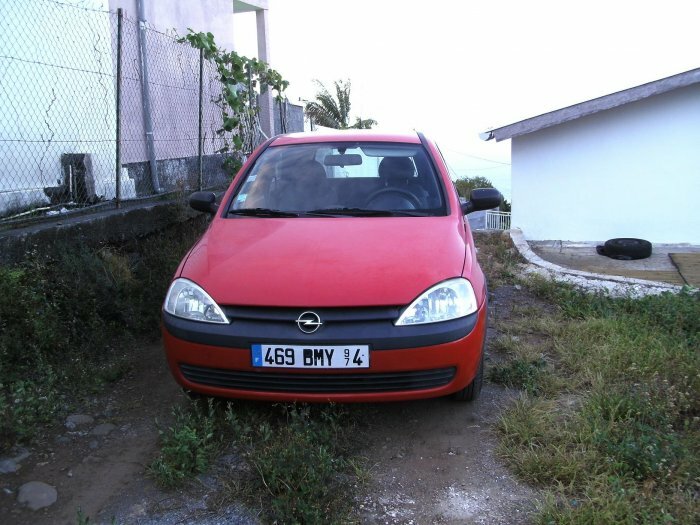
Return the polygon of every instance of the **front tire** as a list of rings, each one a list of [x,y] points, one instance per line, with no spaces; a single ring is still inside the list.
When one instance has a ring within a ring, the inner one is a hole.
[[[463,389],[457,392],[452,396],[454,400],[462,402],[470,402],[476,400],[479,396],[483,385],[484,365],[484,353],[482,349],[482,352],[478,370],[476,375],[470,384]]]

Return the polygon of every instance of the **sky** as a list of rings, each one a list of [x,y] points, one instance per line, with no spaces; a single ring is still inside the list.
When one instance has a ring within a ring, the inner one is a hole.
[[[291,82],[287,95],[292,104],[315,96],[314,78],[329,86],[337,79],[351,80],[351,115],[378,120],[380,129],[422,131],[437,141],[456,176],[483,176],[501,181],[509,194],[510,142],[480,141],[480,132],[688,70],[700,67],[700,34],[697,28],[700,17],[700,2],[688,0],[631,1],[459,0],[428,1],[402,0],[269,0],[270,64]],[[239,14],[236,19],[234,39],[237,51],[247,56],[256,56],[254,15]]]

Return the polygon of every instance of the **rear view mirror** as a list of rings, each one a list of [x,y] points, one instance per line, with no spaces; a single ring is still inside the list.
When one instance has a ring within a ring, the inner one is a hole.
[[[362,165],[362,159],[361,155],[357,154],[333,154],[327,155],[324,159],[324,166],[338,166],[340,167],[356,165]]]
[[[462,213],[466,215],[467,214],[476,211],[492,209],[499,207],[503,199],[502,195],[496,188],[479,188],[471,191],[469,200],[461,205]]]
[[[190,196],[189,201],[190,207],[201,212],[213,214],[218,210],[218,206],[216,203],[216,197],[214,193],[210,192],[195,192]]]

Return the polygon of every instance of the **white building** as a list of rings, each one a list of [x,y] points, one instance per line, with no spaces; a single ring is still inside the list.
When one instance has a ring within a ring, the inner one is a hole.
[[[700,68],[541,115],[482,133],[483,140],[511,140],[512,166],[512,225],[521,229],[528,240],[602,241],[617,237],[638,237],[657,243],[683,243],[700,244]]]

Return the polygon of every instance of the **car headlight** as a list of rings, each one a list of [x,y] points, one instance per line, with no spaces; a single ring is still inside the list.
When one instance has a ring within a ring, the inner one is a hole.
[[[408,306],[396,322],[394,326],[403,326],[433,323],[455,319],[472,314],[477,310],[477,303],[473,288],[469,281],[463,278],[454,278],[435,285],[422,294]]]
[[[182,278],[177,278],[171,285],[167,293],[163,307],[165,311],[175,316],[190,320],[213,323],[228,324],[229,322],[222,310],[216,303],[201,287],[189,280]]]

